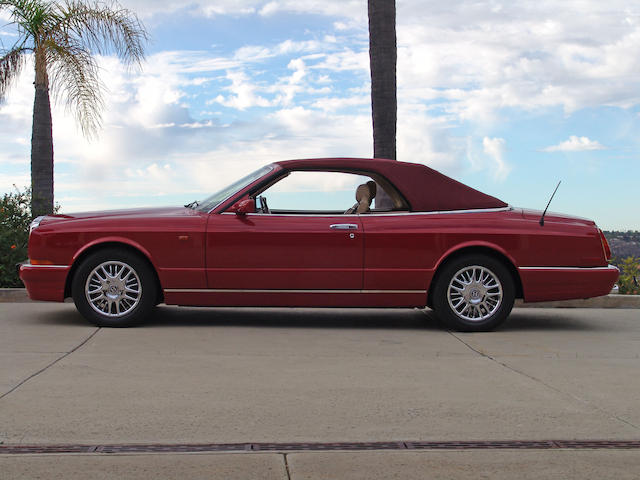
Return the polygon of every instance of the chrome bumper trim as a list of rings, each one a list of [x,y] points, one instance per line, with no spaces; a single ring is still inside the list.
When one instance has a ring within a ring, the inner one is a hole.
[[[610,265],[606,266],[600,267],[576,267],[542,266],[536,266],[516,267],[520,270],[547,270],[570,271],[599,271],[618,270],[616,266]]]
[[[70,265],[35,265],[28,263],[23,263],[19,264],[20,268],[24,267],[35,268],[40,268],[59,269],[66,269],[70,268]]]

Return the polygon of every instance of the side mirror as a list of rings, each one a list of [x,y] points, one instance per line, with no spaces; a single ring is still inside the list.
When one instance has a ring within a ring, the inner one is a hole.
[[[252,197],[248,199],[245,199],[235,203],[231,206],[230,211],[239,215],[245,215],[249,213],[255,213],[256,211],[255,201]]]

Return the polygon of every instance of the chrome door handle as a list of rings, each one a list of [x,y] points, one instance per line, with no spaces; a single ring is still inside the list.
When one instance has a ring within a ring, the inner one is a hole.
[[[331,229],[344,230],[353,230],[358,229],[358,225],[356,224],[333,224],[329,226]]]

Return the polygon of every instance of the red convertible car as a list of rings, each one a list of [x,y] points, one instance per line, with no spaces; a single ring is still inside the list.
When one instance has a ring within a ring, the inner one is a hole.
[[[608,294],[618,277],[618,269],[607,264],[611,253],[605,237],[592,220],[515,208],[422,165],[391,160],[342,158],[281,161],[264,167],[202,201],[182,207],[139,209],[44,216],[33,220],[29,240],[29,260],[18,267],[31,299],[57,301],[72,297],[79,311],[90,321],[101,326],[128,326],[142,321],[158,303],[200,306],[412,307],[431,307],[447,327],[467,331],[489,330],[501,324],[510,313],[516,297],[529,302],[593,297]]]

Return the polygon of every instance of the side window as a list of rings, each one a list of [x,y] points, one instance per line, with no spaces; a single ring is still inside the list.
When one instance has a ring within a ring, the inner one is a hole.
[[[267,200],[268,208],[271,213],[325,213],[332,214],[355,213],[356,199],[356,191],[361,199],[364,191],[369,192],[366,188],[357,189],[368,182],[375,183],[370,177],[351,173],[335,172],[293,171],[286,177],[261,193],[259,195]],[[375,195],[369,208],[375,209]],[[366,200],[360,203],[367,204]]]

